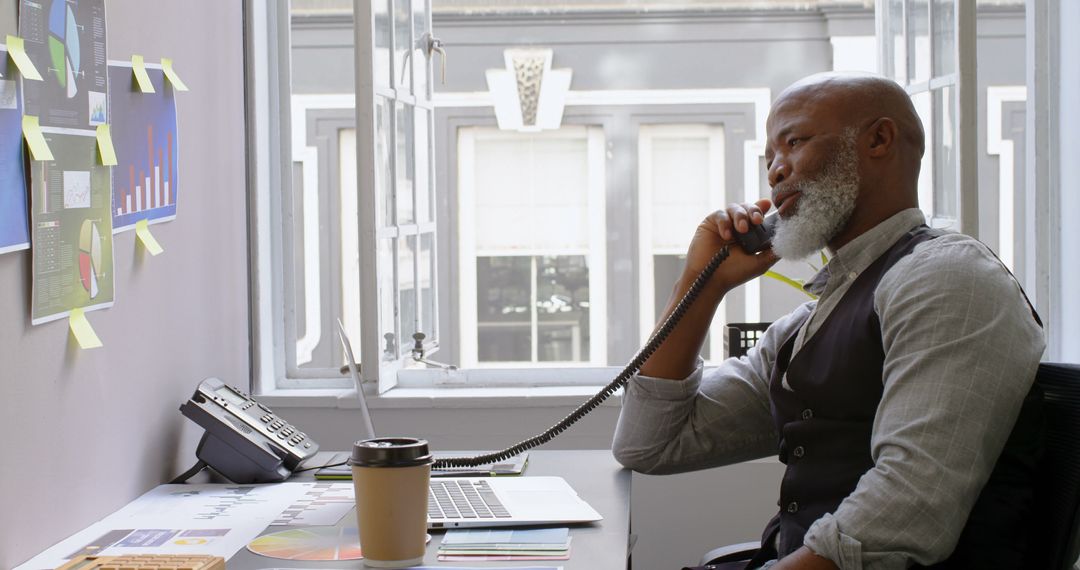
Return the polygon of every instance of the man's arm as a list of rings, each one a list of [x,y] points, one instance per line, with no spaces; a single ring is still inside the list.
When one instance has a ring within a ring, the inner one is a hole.
[[[718,466],[765,456],[776,452],[777,437],[769,406],[769,375],[781,344],[798,329],[812,311],[814,303],[810,301],[774,323],[745,357],[727,359],[716,368],[704,373],[699,360],[694,371],[682,381],[636,376],[627,385],[613,443],[613,453],[620,464],[640,472],[656,474],[682,472]]]
[[[798,549],[794,552],[785,557],[769,568],[769,570],[839,570],[839,567],[830,559],[817,555],[807,547],[803,546]]]
[[[983,245],[965,236],[949,235],[932,240],[901,261],[883,279],[875,296],[875,308],[880,318],[885,359],[883,376],[884,390],[874,423],[870,449],[876,465],[861,478],[857,487],[834,512],[813,523],[803,544],[845,568],[905,568],[912,563],[929,565],[947,558],[955,547],[970,510],[986,482],[1014,424],[1044,348],[1043,336],[1013,279]]]
[[[767,348],[775,335],[766,334],[758,349],[744,359],[730,359],[703,382],[699,354],[717,306],[725,294],[733,288],[765,272],[778,259],[770,250],[751,256],[732,244],[730,255],[705,285],[687,313],[663,343],[643,365],[640,376],[636,376],[627,387],[613,445],[614,455],[623,465],[642,472],[667,473],[697,469],[764,455],[775,443],[767,402],[767,378],[773,357]],[[760,224],[770,204],[767,199],[752,205],[733,204],[708,216],[698,227],[688,252],[686,267],[675,287],[661,323],[666,319],[716,252],[733,241],[736,232],[747,232],[751,224]]]

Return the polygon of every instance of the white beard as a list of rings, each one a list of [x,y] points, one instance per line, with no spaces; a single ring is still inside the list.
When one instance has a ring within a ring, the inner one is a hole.
[[[792,260],[803,259],[819,251],[846,226],[854,209],[859,187],[858,160],[855,150],[855,133],[846,133],[838,151],[817,179],[803,181],[794,187],[800,194],[795,214],[778,222],[776,234],[772,240],[772,250],[781,258]]]

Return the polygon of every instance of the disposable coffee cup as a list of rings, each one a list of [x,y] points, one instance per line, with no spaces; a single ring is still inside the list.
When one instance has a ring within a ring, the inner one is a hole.
[[[401,437],[358,440],[354,445],[350,461],[355,491],[356,507],[362,553],[365,566],[381,568],[400,568],[418,565],[423,561],[426,545],[427,502],[432,458],[425,440]]]

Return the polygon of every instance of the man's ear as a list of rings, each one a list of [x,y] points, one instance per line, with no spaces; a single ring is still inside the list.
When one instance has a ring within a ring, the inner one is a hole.
[[[870,138],[868,150],[869,157],[883,157],[889,154],[894,144],[897,139],[898,131],[896,123],[891,119],[887,117],[882,117],[873,121],[867,131]]]

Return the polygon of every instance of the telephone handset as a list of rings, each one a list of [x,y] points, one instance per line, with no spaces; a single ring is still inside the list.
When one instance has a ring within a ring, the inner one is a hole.
[[[319,448],[318,444],[277,415],[269,408],[254,400],[248,395],[216,378],[208,378],[200,383],[192,397],[179,408],[182,414],[197,423],[206,430],[198,445],[196,453],[199,461],[192,469],[176,478],[173,483],[183,482],[208,465],[235,483],[256,483],[284,481],[303,462],[315,455]]]
[[[501,451],[472,457],[450,457],[436,460],[433,469],[443,469],[458,467],[474,467],[480,465],[505,461],[509,458],[548,442],[578,421],[625,385],[672,332],[711,276],[729,255],[729,246],[724,246],[714,256],[694,281],[684,296],[661,325],[625,368],[606,386],[560,421],[544,432]],[[769,248],[779,220],[779,215],[775,214],[765,217],[761,225],[751,224],[748,233],[736,233],[736,241],[745,252],[754,254]]]

